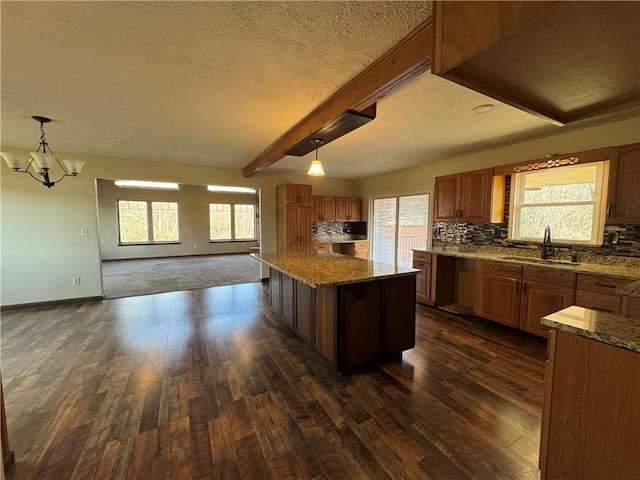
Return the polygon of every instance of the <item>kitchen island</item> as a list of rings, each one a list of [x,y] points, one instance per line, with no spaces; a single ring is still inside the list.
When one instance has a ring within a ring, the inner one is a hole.
[[[640,401],[640,320],[574,306],[572,306],[544,317],[541,322],[552,329],[548,346],[549,357],[545,370],[545,383],[540,451],[541,479],[548,480],[563,478],[587,480],[608,479],[640,479]]]
[[[357,367],[386,358],[395,357],[415,345],[415,286],[417,270],[410,268],[370,261],[333,253],[319,252],[264,253],[251,255],[270,267],[269,285],[271,306],[295,334],[312,347],[337,370],[344,373]]]

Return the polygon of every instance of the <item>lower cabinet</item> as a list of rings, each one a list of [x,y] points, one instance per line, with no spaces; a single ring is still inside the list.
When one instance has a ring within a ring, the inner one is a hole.
[[[640,353],[555,329],[551,331],[548,347],[549,357],[545,371],[545,381],[540,448],[540,467],[542,480],[569,479],[591,480],[610,479],[637,479],[640,456],[640,403],[637,396],[640,391]]]
[[[419,251],[413,251],[413,262],[412,266],[420,271],[417,276],[416,281],[416,298],[418,302],[433,306],[437,306],[454,302],[455,295],[455,283],[456,259],[453,257],[440,255]]]
[[[601,311],[618,315],[622,315],[623,300],[621,295],[615,293],[617,289],[622,287],[632,282],[632,280],[614,277],[607,277],[578,273],[577,278],[575,305],[594,310]]]
[[[310,345],[335,368],[343,373],[365,364],[396,354],[415,346],[415,327],[416,297],[415,276],[404,276],[334,287],[313,288],[271,268],[270,273],[270,286],[271,304],[290,329],[301,339]]]
[[[498,262],[478,261],[476,272],[476,284],[474,314],[478,316],[523,330],[546,338],[549,328],[540,323],[543,316],[573,305],[576,274],[572,272],[534,267],[505,264]]]

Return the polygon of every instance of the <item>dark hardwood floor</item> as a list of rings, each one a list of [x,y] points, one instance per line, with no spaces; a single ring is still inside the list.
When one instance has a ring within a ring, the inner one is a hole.
[[[300,342],[275,317],[268,305],[268,291],[259,283],[5,312],[1,320],[2,368],[10,441],[17,462],[8,479],[307,479],[540,479],[537,466],[546,343],[497,325],[487,325],[421,306],[417,307],[417,347],[404,353],[402,362],[384,364],[344,377],[337,376],[311,349]]]

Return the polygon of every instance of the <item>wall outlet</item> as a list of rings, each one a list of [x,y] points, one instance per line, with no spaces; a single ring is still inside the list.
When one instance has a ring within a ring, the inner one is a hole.
[[[194,244],[193,247],[195,249],[197,249],[197,244]]]
[[[81,284],[81,280],[80,277],[73,277],[72,280],[72,284],[75,285],[79,285]]]

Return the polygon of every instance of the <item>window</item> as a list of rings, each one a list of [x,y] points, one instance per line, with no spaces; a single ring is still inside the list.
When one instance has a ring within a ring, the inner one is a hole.
[[[372,260],[380,262],[408,266],[412,265],[413,248],[426,248],[429,228],[428,217],[429,194],[421,194],[375,199],[373,200],[373,213]]]
[[[251,204],[229,204],[209,203],[210,221],[210,241],[256,240],[256,222],[255,205]]]
[[[143,181],[129,180],[117,180],[113,183],[120,188],[143,188],[152,189],[175,190],[179,190],[180,186],[176,183],[160,182]]]
[[[159,202],[141,201],[119,200],[118,206],[119,235],[121,244],[134,243],[162,243],[178,241],[178,202]]]
[[[604,229],[606,188],[608,169],[608,162],[595,162],[582,165],[576,165],[545,170],[518,173],[513,175],[511,201],[511,213],[509,223],[509,236],[511,240],[542,241],[546,225],[551,228],[552,240],[559,243],[601,244]]]

